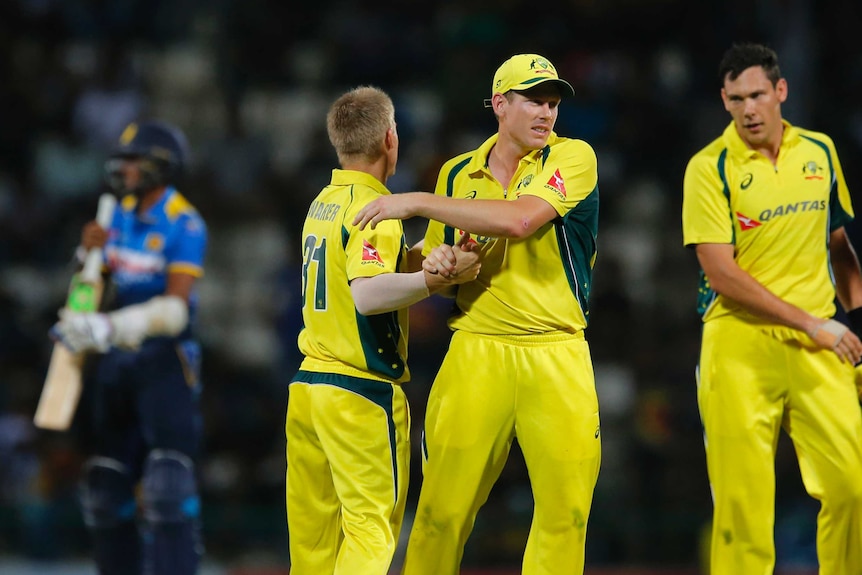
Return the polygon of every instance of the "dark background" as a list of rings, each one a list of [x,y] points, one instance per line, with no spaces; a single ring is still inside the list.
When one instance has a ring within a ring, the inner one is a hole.
[[[161,117],[185,129],[194,151],[182,190],[206,217],[211,235],[206,277],[200,282],[204,374],[205,454],[200,464],[208,560],[224,565],[259,564],[286,566],[283,423],[287,384],[297,365],[299,270],[297,236],[308,205],[337,165],[325,134],[324,113],[338,93],[360,84],[375,84],[393,95],[402,147],[397,174],[388,183],[393,191],[432,190],[438,167],[449,156],[473,148],[497,129],[492,114],[483,107],[495,68],[513,53],[536,52],[548,57],[577,92],[562,104],[556,132],[590,141],[598,154],[601,201],[599,246],[589,330],[603,419],[603,461],[588,534],[588,566],[699,567],[711,508],[694,384],[700,324],[695,312],[698,264],[682,246],[680,220],[682,175],[688,158],[720,133],[729,120],[719,98],[718,60],[733,41],[765,42],[778,51],[791,94],[782,111],[789,121],[834,137],[851,190],[862,190],[862,53],[858,41],[861,9],[858,2],[834,0],[707,0],[572,0],[560,3],[437,1],[284,2],[272,0],[5,0],[0,3],[0,557],[55,561],[86,557],[89,549],[74,494],[81,461],[79,423],[67,433],[39,432],[31,424],[51,349],[46,333],[64,299],[81,225],[94,215],[105,153],[126,123],[140,117]],[[464,566],[518,566],[525,541],[532,504],[526,472],[517,445],[468,542]],[[780,567],[814,566],[814,517],[818,508],[803,492],[792,448],[785,438],[779,445],[776,536]],[[409,393],[417,440],[430,383],[447,344],[447,301],[431,298],[412,311]],[[419,454],[415,449],[409,509],[419,496]],[[408,241],[420,239],[425,222],[407,221]]]

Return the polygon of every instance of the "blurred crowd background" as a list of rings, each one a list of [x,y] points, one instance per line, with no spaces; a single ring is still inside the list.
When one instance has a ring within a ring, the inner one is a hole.
[[[105,155],[128,121],[155,116],[178,124],[188,135],[194,151],[181,189],[207,220],[211,236],[204,279],[200,281],[206,439],[200,468],[207,553],[211,562],[288,565],[284,504],[284,415],[288,383],[299,361],[295,340],[300,324],[298,234],[310,200],[327,182],[336,160],[326,137],[324,116],[330,102],[344,90],[362,84],[379,85],[394,97],[402,149],[397,173],[388,184],[393,191],[432,190],[442,160],[476,146],[497,128],[491,112],[481,107],[497,65],[516,52],[536,52],[549,57],[577,92],[562,104],[556,132],[589,141],[597,151],[601,197],[599,244],[589,330],[603,421],[603,463],[588,531],[588,565],[699,568],[711,507],[693,379],[700,334],[696,303],[697,262],[680,243],[681,182],[686,160],[730,122],[719,98],[718,60],[733,41],[754,40],[776,48],[791,91],[783,113],[791,122],[832,135],[858,207],[862,211],[862,53],[858,43],[862,6],[850,0],[568,0],[561,2],[431,0],[418,4],[388,0],[293,2],[270,0],[1,0],[0,5],[0,556],[52,562],[87,556],[89,549],[75,495],[81,457],[77,425],[66,433],[39,431],[31,425],[52,346],[46,336],[66,293],[81,225],[94,215]],[[530,521],[531,492],[517,445],[468,542],[464,566],[518,566]],[[803,492],[791,447],[784,439],[779,445],[779,483],[776,534],[782,567],[814,565],[814,504]],[[412,309],[410,358],[414,379],[408,386],[417,440],[431,381],[449,340],[444,320],[450,302],[435,297]],[[409,509],[416,503],[421,474],[415,447]],[[421,239],[425,221],[407,221],[408,242]]]

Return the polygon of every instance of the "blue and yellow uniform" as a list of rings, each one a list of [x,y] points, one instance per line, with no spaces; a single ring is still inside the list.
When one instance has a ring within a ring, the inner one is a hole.
[[[523,563],[523,574],[582,572],[586,527],[600,464],[599,414],[590,351],[583,332],[588,322],[592,270],[597,251],[598,202],[597,163],[594,151],[585,141],[550,135],[546,146],[523,157],[507,191],[493,176],[486,162],[499,136],[494,135],[475,150],[450,159],[441,168],[435,193],[455,198],[516,200],[521,194],[538,196],[554,207],[559,216],[522,240],[476,236],[482,251],[482,267],[477,280],[459,286],[449,327],[454,331],[446,356],[431,389],[425,420],[423,451],[423,485],[405,560],[404,575],[457,573],[474,520],[505,464],[514,438],[518,439],[529,470],[536,508]],[[425,237],[424,254],[442,243],[454,244],[461,231],[431,220]]]
[[[287,508],[291,569],[296,575],[385,573],[392,561],[402,522],[409,478],[409,409],[401,383],[410,379],[407,363],[408,308],[367,317],[356,312],[349,282],[357,278],[406,271],[407,249],[401,221],[383,221],[373,229],[360,230],[351,224],[359,209],[389,190],[373,176],[359,171],[335,169],[331,181],[312,202],[303,227],[303,328],[299,336],[299,347],[305,357],[290,387],[286,422],[287,456]]]
[[[775,560],[773,525],[775,494],[774,459],[779,430],[784,427],[795,445],[806,490],[823,504],[818,519],[818,551],[821,573],[862,573],[862,511],[847,502],[858,501],[862,471],[862,424],[851,367],[830,350],[817,349],[807,334],[759,318],[710,289],[708,278],[702,276],[698,304],[704,323],[698,374],[698,400],[704,426],[707,462],[714,503],[712,575],[771,574]],[[835,315],[835,290],[829,259],[829,234],[853,220],[850,196],[833,143],[827,135],[794,127],[785,121],[780,151],[775,166],[762,154],[747,147],[732,122],[719,137],[691,158],[684,177],[683,244],[732,244],[738,265],[778,297],[822,319]]]
[[[169,491],[183,510],[181,517],[166,511],[168,502],[159,502],[160,507],[143,509],[149,536],[144,538],[145,545],[162,545],[157,529],[171,530],[174,542],[195,553],[184,558],[189,573],[197,561],[196,543],[199,500],[191,473],[201,437],[201,423],[198,406],[200,349],[193,333],[198,299],[194,291],[189,302],[189,326],[177,337],[148,337],[137,350],[113,348],[95,361],[92,377],[92,433],[95,455],[88,464],[87,483],[83,504],[87,525],[101,533],[117,529],[116,536],[95,538],[94,545],[107,545],[113,549],[96,550],[97,556],[122,561],[122,565],[99,564],[114,572],[134,573],[140,561],[136,557],[136,485],[143,478],[145,495],[153,490],[148,482],[157,481],[156,492],[162,491],[164,481],[176,481]],[[137,199],[132,195],[126,196],[114,214],[105,250],[106,264],[111,276],[115,308],[143,302],[164,293],[168,275],[174,271],[202,277],[208,230],[199,214],[178,191],[169,186],[159,201],[142,214],[136,212]],[[158,558],[164,554],[157,548],[146,556]],[[160,571],[158,560],[148,568]],[[149,472],[159,467],[154,476]]]

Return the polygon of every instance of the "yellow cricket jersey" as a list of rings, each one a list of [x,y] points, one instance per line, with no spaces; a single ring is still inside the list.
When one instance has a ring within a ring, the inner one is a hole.
[[[852,221],[854,216],[849,193],[832,140],[824,134],[795,127],[785,121],[783,137],[776,166],[760,153],[748,148],[731,122],[722,135],[692,157],[685,172],[682,218],[684,245],[689,246],[706,243],[734,244],[736,263],[775,295],[819,317],[831,317],[835,312],[835,293],[828,252],[829,233]],[[751,322],[763,322],[711,290],[707,279],[702,273],[698,307],[705,321],[732,314]]]
[[[311,205],[303,225],[302,304],[303,327],[298,338],[299,348],[305,356],[300,369],[306,371],[338,374],[391,382],[402,382],[410,380],[407,365],[408,309],[364,317],[356,311],[349,284],[353,279],[400,271],[406,266],[407,247],[400,219],[380,222],[374,230],[369,226],[361,230],[351,224],[360,209],[375,198],[390,193],[382,183],[364,172],[335,169],[332,175],[331,183],[321,191]]]
[[[588,323],[592,268],[596,258],[599,197],[596,154],[589,144],[581,140],[563,138],[552,133],[545,147],[523,157],[507,191],[494,177],[488,167],[487,157],[498,139],[496,134],[475,150],[450,159],[441,167],[435,193],[456,198],[516,200],[520,195],[535,195],[554,205],[559,217],[543,226],[529,237],[522,240],[474,236],[482,248],[482,267],[477,280],[459,286],[455,302],[457,307],[449,322],[450,328],[481,334],[512,335],[559,332],[574,333],[584,329]],[[429,221],[423,251],[426,255],[440,243],[453,244],[462,232],[435,221]]]

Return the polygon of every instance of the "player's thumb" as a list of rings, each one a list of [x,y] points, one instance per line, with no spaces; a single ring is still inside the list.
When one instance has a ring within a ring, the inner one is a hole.
[[[474,247],[477,246],[477,242],[471,238],[470,232],[464,232],[459,239],[457,246],[464,251],[473,251]]]

